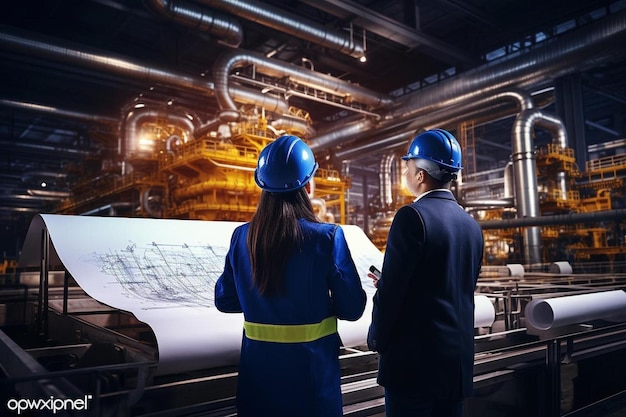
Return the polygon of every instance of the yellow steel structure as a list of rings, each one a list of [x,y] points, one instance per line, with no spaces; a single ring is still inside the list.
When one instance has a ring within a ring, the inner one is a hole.
[[[556,144],[550,144],[543,148],[539,149],[536,156],[537,174],[539,183],[544,185],[545,193],[544,191],[540,207],[542,212],[547,212],[551,213],[576,211],[580,198],[579,192],[568,189],[573,185],[575,179],[581,176],[579,169],[575,161],[573,149],[569,148],[564,148]],[[558,183],[558,176],[565,176],[565,180],[567,184],[567,189],[562,189]]]
[[[579,189],[590,196],[581,199],[577,208],[579,212],[585,212],[604,211],[613,209],[612,196],[625,195],[626,189],[624,179],[626,175],[626,155],[612,155],[587,162],[584,177],[586,181],[580,184]],[[574,259],[578,261],[585,261],[594,258],[603,258],[612,263],[616,256],[626,254],[626,246],[615,243],[620,240],[615,238],[615,232],[605,227],[586,225],[578,225],[572,237],[579,238],[571,240],[575,243],[568,245],[568,249],[572,254]],[[626,225],[625,218],[621,225]]]
[[[277,130],[269,125],[264,115],[251,114],[247,121],[225,125],[229,133],[225,136],[218,131],[206,131],[202,137],[194,137],[194,129],[186,111],[169,114],[161,107],[134,108],[126,118],[127,126],[120,139],[121,147],[120,161],[102,161],[102,167],[108,166],[112,168],[79,172],[83,178],[72,191],[72,196],[62,201],[55,211],[68,214],[93,214],[233,221],[249,221],[256,208],[261,190],[255,185],[254,172],[260,151],[278,136]],[[350,178],[342,178],[337,170],[320,168],[312,181],[311,198],[324,199],[326,216],[323,220],[336,219],[343,224],[346,220],[345,192]],[[294,108],[289,108],[290,115],[304,122],[286,127],[282,134],[300,134],[303,126],[309,118],[307,114]]]
[[[72,196],[61,201],[56,209],[56,213],[67,214],[105,214],[113,212],[118,214],[133,217],[161,217],[160,201],[152,210],[152,204],[150,200],[156,196],[159,200],[166,183],[155,169],[151,172],[134,172],[124,175],[107,175],[90,179],[86,178],[78,183],[72,191]]]
[[[256,208],[261,189],[256,186],[253,175],[260,151],[275,138],[266,135],[273,133],[263,127],[267,125],[251,125],[241,124],[227,142],[212,138],[196,139],[178,146],[167,153],[163,153],[159,161],[159,171],[175,179],[168,184],[168,202],[165,217],[211,220],[249,221]],[[319,168],[314,178],[314,196],[323,199],[329,209],[335,206],[340,215],[340,222],[345,223],[346,216],[345,195],[347,180],[340,177],[338,171]]]
[[[342,178],[338,171],[331,169],[319,168],[314,179],[314,195],[325,200],[327,210],[334,207],[337,209],[334,211],[340,213],[339,223],[344,224],[346,223],[346,205],[345,196],[347,188],[349,188],[350,184],[349,178]]]
[[[232,143],[228,143],[213,139],[196,139],[180,145],[168,153],[163,153],[159,163],[159,170],[173,178],[168,185],[168,201],[165,212],[165,217],[211,220],[246,221],[254,213],[260,192],[253,179],[253,174],[261,147],[270,142],[268,138],[249,135],[234,137]]]
[[[622,154],[620,155],[614,155],[593,160],[587,162],[586,167],[586,177],[590,183],[608,181],[617,181],[622,184],[624,174],[626,174],[626,154]]]

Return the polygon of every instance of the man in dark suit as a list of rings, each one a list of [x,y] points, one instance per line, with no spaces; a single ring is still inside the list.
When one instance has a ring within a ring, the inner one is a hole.
[[[483,256],[483,236],[479,225],[457,202],[448,187],[461,168],[461,150],[458,141],[448,131],[437,129],[424,132],[415,137],[404,158],[406,165],[404,173],[408,189],[417,197],[414,202],[398,209],[389,232],[380,279],[373,281],[377,287],[368,339],[369,348],[379,353],[378,383],[385,388],[386,416],[437,417],[459,417],[463,415],[463,400],[473,393],[474,331],[474,294]]]

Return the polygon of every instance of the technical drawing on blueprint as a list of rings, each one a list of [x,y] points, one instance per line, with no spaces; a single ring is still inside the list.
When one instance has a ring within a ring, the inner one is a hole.
[[[122,287],[123,293],[134,298],[175,303],[179,306],[195,306],[214,307],[214,286],[224,267],[224,261],[228,248],[224,246],[216,246],[208,244],[194,245],[185,243],[181,245],[153,242],[149,246],[132,242],[122,249],[110,248],[108,253],[92,253],[89,258],[98,265],[103,274],[116,280]]]

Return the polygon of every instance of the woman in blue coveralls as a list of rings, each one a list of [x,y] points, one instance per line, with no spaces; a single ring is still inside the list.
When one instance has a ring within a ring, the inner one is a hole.
[[[322,223],[317,220],[305,187],[314,175],[318,167],[311,150],[299,137],[282,136],[261,150],[255,174],[255,181],[262,191],[257,210],[250,222],[238,227],[233,233],[223,272],[215,285],[215,305],[222,312],[244,312],[244,328],[238,375],[237,410],[240,417],[318,416],[326,417],[343,416],[338,355],[341,341],[337,332],[337,319],[354,321],[360,318],[365,308],[366,296],[341,228],[333,224]]]

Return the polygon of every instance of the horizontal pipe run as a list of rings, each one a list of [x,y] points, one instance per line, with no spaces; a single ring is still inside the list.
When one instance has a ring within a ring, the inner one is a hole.
[[[563,224],[574,224],[604,221],[626,221],[626,209],[611,210],[583,213],[576,213],[556,215],[512,219],[500,220],[478,221],[483,230],[496,229],[503,229],[519,227],[556,225]]]

